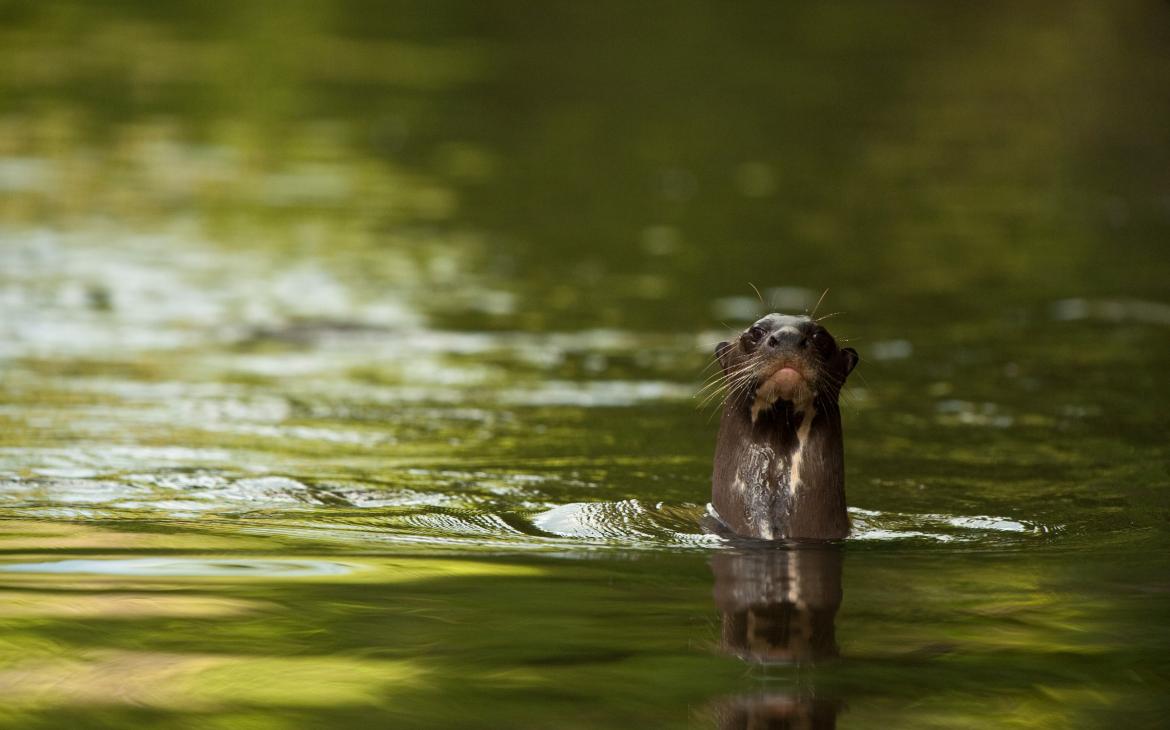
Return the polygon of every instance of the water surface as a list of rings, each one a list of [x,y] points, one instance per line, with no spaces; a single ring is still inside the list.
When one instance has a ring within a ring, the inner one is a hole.
[[[1170,146],[1170,8],[1159,2],[993,4],[961,9],[916,2],[779,8],[771,4],[485,3],[433,2],[0,4],[0,724],[12,727],[344,727],[368,722],[405,727],[736,727],[771,721],[845,727],[1160,727],[1170,689],[1170,513],[1165,371],[1170,364]],[[828,288],[818,312],[863,358],[842,399],[853,537],[838,547],[783,549],[727,544],[701,531],[718,414],[698,396],[714,344],[767,310],[810,311]]]

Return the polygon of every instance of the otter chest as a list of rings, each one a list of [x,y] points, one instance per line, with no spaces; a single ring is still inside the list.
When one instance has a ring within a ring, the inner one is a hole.
[[[802,467],[806,465],[806,453],[813,418],[809,414],[795,431],[796,440],[783,443],[748,441],[739,456],[732,487],[738,494],[743,511],[743,518],[761,538],[772,539],[783,537],[783,526],[789,522],[802,484]]]

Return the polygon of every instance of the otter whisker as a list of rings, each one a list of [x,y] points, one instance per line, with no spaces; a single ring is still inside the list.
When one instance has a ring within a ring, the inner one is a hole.
[[[703,380],[705,384],[710,380],[714,380],[720,378],[728,377],[730,373],[726,373],[721,370],[710,374],[707,378]],[[742,369],[738,369],[736,372],[744,370]]]
[[[716,359],[711,359],[713,360],[703,367],[704,368],[700,371],[700,375],[707,376],[709,371],[714,367],[722,364]]]
[[[722,395],[725,399],[732,394],[737,392],[750,383],[753,378],[748,376],[744,376],[739,380],[733,381],[726,383],[720,383],[721,387],[716,388],[706,393],[697,393],[695,397],[702,395],[701,408],[709,402]]]
[[[829,290],[827,287],[821,294],[813,308],[812,312],[808,316],[815,321],[816,312],[827,294],[828,294]]]
[[[732,373],[728,378],[706,386],[696,393],[696,397],[709,390],[703,398],[699,408],[703,407],[719,395],[724,395],[724,400],[735,395],[744,390],[755,378],[754,370],[757,361],[753,359]]]
[[[716,372],[707,378],[710,379],[716,377],[721,377],[725,375],[724,371],[722,370]],[[747,367],[748,365],[747,363],[742,367]],[[744,368],[739,368],[737,369],[741,370]]]
[[[698,405],[698,408],[704,408],[712,402],[726,402],[728,398],[732,397],[734,390],[730,389],[726,390],[721,390],[712,392],[706,395]]]
[[[702,398],[698,407],[703,408],[710,402],[721,396],[723,401],[733,396],[750,385],[754,377],[751,373],[746,373],[735,380],[719,383],[712,389],[705,388],[708,392],[704,393],[703,391],[696,393],[695,398]]]
[[[861,378],[863,384],[868,388],[869,386],[864,374],[859,372],[857,376]]]
[[[700,393],[712,387],[731,382],[745,374],[750,374],[755,367],[755,363],[749,363],[727,374],[721,372],[713,375],[707,379],[699,390]]]
[[[756,294],[760,301],[761,305],[766,305],[763,297],[759,290],[752,282],[748,282],[748,284]]]

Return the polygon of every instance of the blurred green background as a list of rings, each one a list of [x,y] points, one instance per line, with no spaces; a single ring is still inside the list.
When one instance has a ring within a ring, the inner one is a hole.
[[[852,2],[16,2],[0,0],[0,722],[8,727],[328,727],[372,721],[409,727],[735,726],[733,708],[793,704],[805,722],[813,700],[842,727],[1158,727],[1170,686],[1167,573],[1170,467],[1164,374],[1170,365],[1170,4],[1153,0],[1012,3]],[[864,359],[843,399],[854,538],[845,544],[837,660],[814,666],[756,666],[721,649],[722,615],[712,599],[715,541],[699,531],[717,419],[697,398],[714,343],[767,311],[805,312],[818,309]]]
[[[832,289],[831,303],[879,321],[896,316],[933,316],[944,303],[943,321],[1049,296],[1157,296],[1164,288],[1166,265],[1161,246],[1168,219],[1168,25],[1163,2],[985,4],[960,9],[925,3],[776,4],[772,3],[348,3],[13,3],[3,3],[4,222],[74,230],[104,220],[139,231],[185,225],[223,246],[281,247],[316,258],[355,245],[401,249],[405,239],[451,250],[472,282],[448,281],[453,291],[417,305],[466,323],[466,310],[489,310],[476,326],[535,329],[592,326],[687,329],[712,321],[711,299],[750,295],[746,282]],[[515,304],[491,306],[460,290],[475,284],[503,289]]]

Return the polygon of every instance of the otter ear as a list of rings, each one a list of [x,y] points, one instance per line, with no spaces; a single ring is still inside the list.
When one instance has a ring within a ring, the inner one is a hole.
[[[841,349],[840,354],[844,362],[844,375],[849,375],[856,366],[860,359],[856,350],[850,347]]]
[[[722,368],[724,373],[726,374],[730,364],[728,357],[732,348],[729,342],[725,341],[717,344],[714,353]]]

